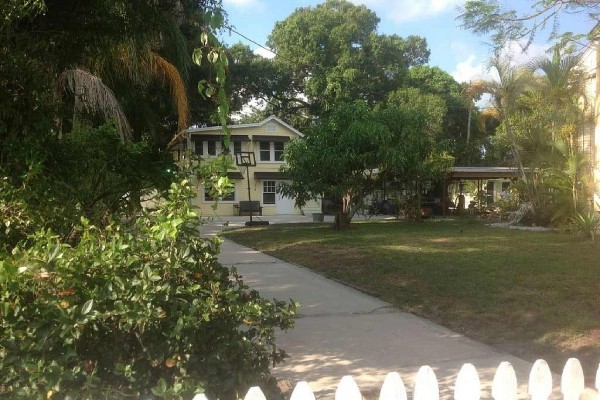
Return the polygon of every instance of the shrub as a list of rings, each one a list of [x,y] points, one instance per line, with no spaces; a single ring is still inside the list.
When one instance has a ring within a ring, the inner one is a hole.
[[[270,364],[280,362],[286,354],[274,344],[274,328],[288,329],[292,326],[297,304],[265,300],[243,283],[236,271],[221,266],[216,259],[219,248],[219,240],[200,237],[198,217],[190,211],[189,198],[194,194],[188,182],[171,185],[167,199],[154,212],[145,211],[131,223],[113,221],[101,230],[82,218],[77,244],[65,244],[49,230],[39,230],[28,239],[28,246],[18,246],[0,262],[0,396],[32,399],[118,398],[149,396],[171,399],[191,399],[194,393],[205,391],[214,398],[231,399],[252,384],[265,384]]]
[[[597,232],[600,227],[600,218],[596,212],[592,211],[582,213],[578,213],[573,217],[571,219],[571,230],[577,235],[582,236],[591,239],[594,243]]]

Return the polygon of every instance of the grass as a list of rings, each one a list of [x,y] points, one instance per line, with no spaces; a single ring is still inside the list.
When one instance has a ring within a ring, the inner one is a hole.
[[[277,225],[228,231],[226,237],[284,260],[305,266],[326,276],[335,278],[377,296],[401,309],[430,319],[463,334],[529,360],[545,358],[553,369],[559,373],[568,357],[580,357],[587,377],[593,377],[600,360],[600,246],[557,232],[532,232],[492,228],[468,221],[432,220],[422,224],[376,221],[353,223],[347,231],[336,231],[324,224]]]

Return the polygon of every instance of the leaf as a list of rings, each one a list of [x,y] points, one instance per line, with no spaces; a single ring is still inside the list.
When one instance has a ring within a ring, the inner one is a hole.
[[[202,49],[198,48],[194,49],[192,57],[194,63],[198,65],[199,66],[201,66],[202,62],[203,55],[202,53]]]
[[[83,306],[81,312],[82,315],[86,315],[87,314],[92,310],[93,304],[94,303],[93,299],[89,299]]]

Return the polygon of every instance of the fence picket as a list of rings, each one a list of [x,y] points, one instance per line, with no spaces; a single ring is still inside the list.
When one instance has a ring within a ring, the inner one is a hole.
[[[461,368],[458,374],[455,385],[454,398],[456,400],[479,400],[481,396],[481,389],[479,376],[475,367],[471,363],[466,363]]]
[[[492,397],[496,400],[515,400],[517,396],[517,381],[515,372],[513,366],[508,362],[502,362],[498,368],[493,379],[492,388]]]
[[[598,400],[600,400],[600,364],[599,364],[596,375],[595,384],[596,389],[598,393]]]
[[[428,366],[422,366],[419,370],[416,377],[414,389],[413,394],[413,400],[439,400],[439,388],[436,376],[432,368]]]
[[[305,381],[301,381],[296,385],[292,394],[290,400],[316,400],[313,392],[309,384]]]
[[[570,358],[566,363],[561,378],[561,390],[564,400],[578,400],[584,389],[584,376],[582,366],[578,359],[574,358]]]
[[[358,387],[352,376],[344,376],[340,381],[337,388],[335,395],[335,400],[362,400],[362,396]]]
[[[259,387],[251,387],[244,398],[244,400],[266,400],[266,398],[263,392],[262,391]]]
[[[552,392],[552,374],[546,361],[539,358],[534,364],[531,370],[529,377],[528,392],[532,400],[547,400]]]
[[[405,386],[399,374],[395,372],[391,372],[387,374],[387,375],[381,388],[379,400],[407,400],[407,395]]]
[[[583,394],[585,399],[593,399],[586,393],[583,369],[578,359],[570,358],[565,364],[561,378],[561,391],[563,395],[563,400],[580,400]],[[529,375],[528,390],[531,400],[548,400],[552,394],[553,387],[552,374],[546,360],[538,359],[532,367]],[[517,378],[513,366],[508,362],[502,362],[498,367],[493,378],[491,395],[494,400],[516,400],[518,395]],[[454,392],[454,400],[480,400],[482,396],[481,384],[477,369],[471,363],[466,363],[461,368],[456,378]],[[438,382],[434,370],[428,366],[421,366],[415,378],[412,400],[439,400],[440,395]],[[379,400],[407,400],[407,391],[401,376],[395,372],[389,372],[386,377],[381,387]],[[362,396],[359,388],[352,376],[344,376],[340,381],[335,393],[335,400],[362,400]],[[297,383],[291,395],[290,400],[316,400],[313,390],[305,380]],[[259,387],[251,387],[243,400],[267,400],[264,394]],[[600,400],[600,363],[597,368],[594,385],[597,390],[597,400]],[[196,394],[191,400],[208,400],[204,394]]]

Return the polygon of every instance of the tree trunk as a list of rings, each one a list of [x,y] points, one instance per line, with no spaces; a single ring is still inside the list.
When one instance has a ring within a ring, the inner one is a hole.
[[[471,128],[472,108],[474,107],[470,106],[469,108],[468,119],[467,131],[466,142],[467,148],[468,150],[470,140],[471,132]]]
[[[335,216],[334,223],[334,229],[341,229],[345,228],[349,226],[352,219],[353,214],[351,208],[351,195],[345,195],[342,199],[342,205],[341,212],[337,212]]]

